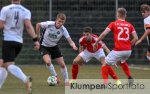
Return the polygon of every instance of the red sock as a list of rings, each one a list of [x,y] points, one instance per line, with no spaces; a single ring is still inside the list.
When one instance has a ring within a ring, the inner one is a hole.
[[[120,63],[120,65],[127,76],[128,78],[131,77],[130,70],[128,66],[127,62],[123,62],[125,63]]]
[[[107,66],[109,74],[113,79],[118,80],[118,78],[116,74],[111,66]]]
[[[102,70],[101,68],[102,72],[101,70],[102,74],[102,78],[104,79],[104,84],[107,84],[108,82],[108,70],[107,66],[102,66]]]
[[[72,79],[77,79],[78,72],[79,68],[78,69],[78,64],[72,64]]]

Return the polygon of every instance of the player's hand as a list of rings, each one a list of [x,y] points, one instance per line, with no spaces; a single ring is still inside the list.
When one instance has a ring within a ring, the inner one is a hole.
[[[40,44],[37,40],[35,43],[34,41],[34,49],[38,50],[40,48]]]
[[[78,49],[75,45],[71,48],[73,48],[73,50],[77,51]]]
[[[137,45],[141,43],[143,41],[139,40],[134,44]]]
[[[98,44],[96,43],[94,43],[93,46],[93,50],[96,51],[97,49]]]

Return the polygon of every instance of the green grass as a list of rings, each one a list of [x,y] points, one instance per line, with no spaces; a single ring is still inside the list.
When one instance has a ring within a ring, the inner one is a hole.
[[[60,70],[59,66],[55,65],[56,71],[57,71],[59,76],[61,79],[61,84],[56,86],[48,86],[46,81],[48,76],[50,75],[48,70],[47,69],[44,65],[26,65],[28,66],[23,65],[25,66],[20,66],[26,74],[32,76],[33,78],[33,94],[64,94],[64,85],[60,71]],[[0,91],[0,94],[26,94],[25,87],[23,83],[19,80],[17,79],[13,76],[9,74],[5,83],[3,87]],[[100,66],[86,65],[82,65],[84,66],[80,67],[80,71],[78,77],[78,78],[83,79],[87,78],[88,79],[97,79],[101,78],[101,73],[100,68],[101,70]],[[149,72],[150,74],[150,70],[149,70],[131,69],[131,72],[134,78],[141,79],[149,79],[150,77]],[[120,79],[126,78],[125,74],[123,72],[120,68],[116,69],[115,67],[115,70]],[[71,67],[69,64],[68,68],[69,74],[70,79],[71,77]]]

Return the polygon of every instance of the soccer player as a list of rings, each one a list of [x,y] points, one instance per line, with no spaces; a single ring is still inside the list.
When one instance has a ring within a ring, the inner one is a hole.
[[[4,69],[4,68],[0,70],[1,71],[0,78],[0,85],[1,87],[3,83],[7,76],[7,73],[6,68],[12,75],[13,75],[21,80],[26,84],[27,94],[30,94],[31,92],[31,86],[30,82],[28,78],[19,67],[15,65],[15,58],[17,57],[21,50],[23,42],[23,37],[22,39],[23,34],[24,24],[29,35],[33,38],[34,44],[36,49],[38,49],[40,45],[38,41],[37,36],[35,33],[34,29],[31,23],[31,12],[23,6],[21,4],[21,0],[11,0],[11,2],[12,4],[5,6],[1,9],[0,18],[0,26],[1,30],[3,27],[3,37],[2,54],[2,58],[4,63],[3,65],[6,69]]]
[[[70,45],[74,50],[78,50],[78,49],[75,44],[72,40],[67,30],[63,25],[65,24],[66,19],[66,15],[63,13],[59,13],[58,15],[57,13],[56,21],[48,21],[37,23],[36,28],[36,32],[39,38],[40,36],[40,31],[41,27],[43,29],[40,41],[41,44],[40,49],[39,49],[43,59],[45,63],[48,67],[49,71],[50,71],[52,76],[57,76],[57,74],[51,61],[53,59],[55,59],[58,64],[60,65],[62,74],[63,74],[64,81],[65,83],[67,82],[68,84],[68,73],[67,68],[65,64],[64,60],[57,43],[58,43],[58,42],[62,37],[63,35],[66,38]]]
[[[101,41],[111,30],[114,36],[114,40],[115,46],[113,50],[106,56],[106,60],[103,64],[102,73],[105,78],[106,78],[105,82],[107,83],[108,75],[108,71],[107,66],[116,64],[117,62],[121,61],[121,63],[125,63],[126,61],[129,57],[131,55],[132,49],[131,49],[132,47],[138,39],[137,33],[136,32],[133,26],[133,25],[126,21],[125,20],[127,12],[125,8],[118,8],[117,13],[117,20],[113,22],[110,23],[104,31],[104,32],[101,33],[98,39],[94,45],[96,47],[98,45],[99,41]],[[131,38],[132,40],[129,39]]]
[[[146,55],[148,60],[150,61],[150,6],[146,4],[142,4],[140,10],[141,8],[141,13],[144,19],[144,26],[145,32],[141,38],[136,42],[136,46],[137,45],[142,42],[142,40],[146,37],[147,37],[148,47],[147,54]]]
[[[80,44],[79,49],[79,54],[74,60],[72,66],[72,78],[75,82],[75,79],[77,79],[77,75],[79,70],[79,65],[81,65],[85,62],[88,62],[90,59],[95,58],[100,62],[103,64],[104,62],[105,64],[105,56],[104,49],[108,54],[110,51],[105,44],[101,41],[98,43],[97,47],[94,47],[93,49],[93,44],[95,43],[98,38],[98,37],[99,36],[92,34],[92,28],[90,27],[84,27],[83,34],[84,35],[80,38],[79,43]],[[114,79],[119,83],[121,81],[119,81],[117,76],[111,66],[107,66],[107,68],[109,71],[110,76]]]

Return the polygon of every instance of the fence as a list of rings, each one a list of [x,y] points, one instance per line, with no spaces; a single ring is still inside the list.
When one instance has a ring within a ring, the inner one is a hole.
[[[144,3],[150,4],[150,0],[24,0],[22,4],[26,7],[31,10],[32,14],[32,20],[34,27],[37,22],[45,21],[50,19],[55,20],[56,15],[60,12],[64,12],[67,16],[67,20],[65,26],[68,30],[72,38],[75,42],[77,45],[79,39],[82,35],[82,28],[85,26],[91,26],[93,29],[93,33],[97,34],[98,35],[102,32],[109,23],[110,22],[115,20],[116,6],[120,7],[124,7],[127,9],[128,13],[127,21],[131,22],[135,27],[139,37],[144,33],[143,23],[143,19],[140,13],[140,5]],[[17,61],[18,62],[26,64],[31,64],[29,63],[35,64],[39,64],[43,61],[41,61],[41,57],[38,52],[33,50],[33,43],[25,31],[24,33],[24,46],[20,55],[18,56]],[[147,43],[145,39],[142,44],[134,48],[131,58],[130,57],[129,62],[137,64],[147,64],[148,61],[145,56],[147,48]],[[66,62],[71,64],[71,63],[74,58],[78,53],[73,51],[67,42],[65,38],[63,38],[59,43],[63,55]],[[111,50],[113,47],[113,43],[112,34],[109,34],[104,40],[104,41]],[[1,0],[0,3],[0,8],[5,5],[9,4],[9,2],[5,0]],[[95,59],[94,61],[90,61],[92,62],[96,62]]]

